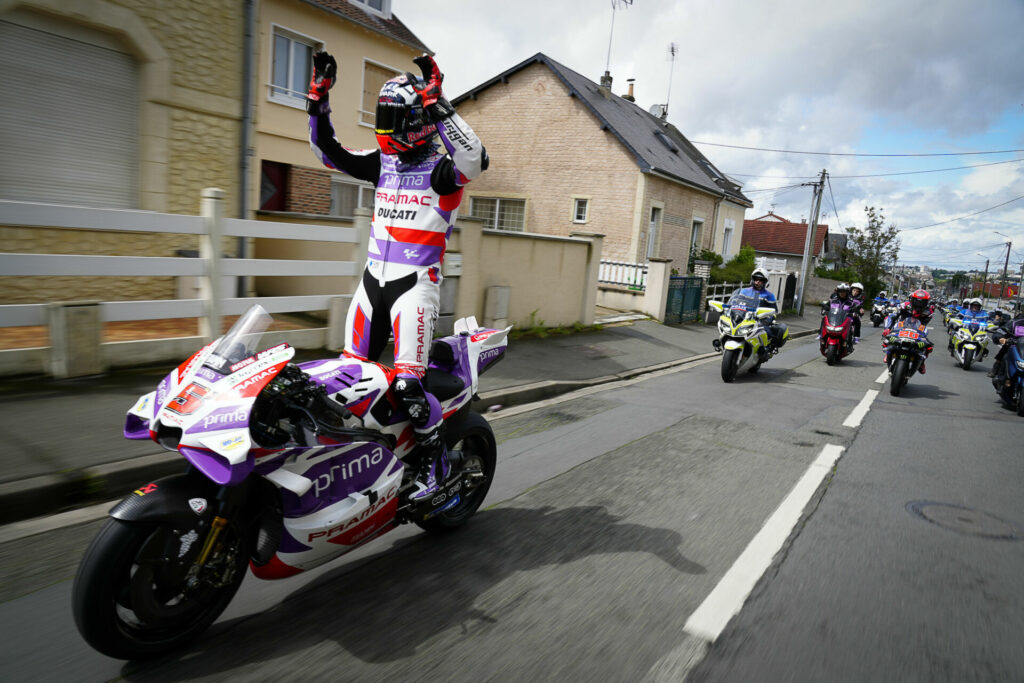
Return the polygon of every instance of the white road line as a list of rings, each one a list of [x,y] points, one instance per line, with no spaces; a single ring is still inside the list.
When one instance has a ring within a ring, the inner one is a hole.
[[[889,371],[887,367],[875,381],[876,383],[883,384],[886,382],[889,376]]]
[[[850,427],[858,427],[868,411],[872,402],[879,394],[879,390],[868,390],[863,398],[846,419],[843,423],[843,426]]]
[[[731,618],[739,612],[756,583],[767,569],[799,520],[807,503],[842,454],[844,447],[826,443],[817,458],[770,517],[705,600],[689,618],[684,627],[686,633],[714,643]]]

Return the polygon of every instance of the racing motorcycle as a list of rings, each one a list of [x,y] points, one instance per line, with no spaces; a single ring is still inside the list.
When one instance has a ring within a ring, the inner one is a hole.
[[[956,317],[951,319],[949,324],[950,334],[949,350],[958,366],[962,367],[965,371],[969,370],[973,362],[982,360],[987,353],[988,337],[988,322],[974,319],[965,319]]]
[[[913,374],[919,371],[927,356],[926,349],[931,345],[927,337],[927,327],[911,318],[907,318],[896,323],[883,342],[883,349],[890,376],[890,392],[892,396],[898,396]]]
[[[881,302],[877,302],[873,304],[871,315],[872,325],[876,328],[880,326],[887,316],[887,307],[885,303]]]
[[[822,303],[823,318],[820,333],[820,352],[825,358],[828,365],[834,365],[853,352],[853,320],[850,314],[850,305],[836,300]]]
[[[412,522],[430,532],[447,532],[464,524],[484,501],[496,469],[496,443],[488,422],[469,408],[480,374],[505,356],[508,330],[481,329],[473,318],[458,320],[454,335],[433,341],[425,383],[443,408],[451,473],[433,499],[415,503],[408,499],[420,464],[412,424],[390,390],[396,372],[390,367],[348,356],[293,364],[294,349],[285,343],[260,350],[261,334],[273,321],[263,308],[255,305],[222,337],[201,349],[162,380],[156,390],[140,397],[127,414],[123,435],[131,439],[152,439],[167,450],[176,450],[189,463],[185,472],[143,485],[112,508],[106,523],[85,552],[74,582],[72,598],[74,620],[85,641],[101,653],[124,660],[151,657],[179,646],[203,632],[229,604],[248,568],[260,579],[282,579],[321,565],[405,523]]]
[[[756,373],[764,362],[778,351],[768,349],[767,321],[777,313],[773,308],[760,307],[760,297],[736,293],[728,303],[713,301],[708,302],[709,307],[721,314],[718,321],[719,338],[712,341],[713,347],[722,354],[721,376],[724,382],[729,383],[733,382],[740,371],[744,369],[751,373]],[[788,329],[783,329],[780,345],[788,338]]]
[[[1015,409],[1018,416],[1024,417],[1024,325],[1018,325],[1010,331],[1004,327],[997,331],[1000,337],[1006,336],[1009,347],[1003,360],[1004,376],[993,378],[993,385],[1005,406],[1011,409]]]

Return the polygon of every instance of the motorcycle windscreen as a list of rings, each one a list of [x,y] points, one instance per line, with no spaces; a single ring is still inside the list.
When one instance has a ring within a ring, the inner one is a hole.
[[[826,316],[827,324],[831,326],[842,326],[848,315],[848,309],[843,306],[832,305]]]
[[[232,327],[221,339],[203,364],[224,376],[238,369],[237,364],[251,356],[257,351],[264,332],[269,328],[273,321],[271,317],[263,307],[257,304],[253,306],[242,316],[238,319]]]

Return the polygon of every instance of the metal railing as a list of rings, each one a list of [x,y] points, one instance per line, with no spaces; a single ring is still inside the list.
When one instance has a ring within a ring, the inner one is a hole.
[[[646,286],[648,273],[648,264],[605,260],[600,260],[598,283],[622,285],[638,290],[644,290]]]
[[[223,236],[301,240],[357,244],[363,239],[358,228],[310,225],[223,218],[223,190],[208,188],[202,192],[200,216],[165,214],[142,211],[114,210],[8,201],[0,201],[0,225],[81,230],[192,234],[200,237],[200,258],[0,253],[0,276],[199,276],[201,298],[139,301],[109,301],[101,303],[101,317],[104,322],[180,318],[203,318],[205,330],[220,330],[220,316],[244,313],[255,302],[271,313],[327,310],[336,295],[314,295],[230,298],[220,291],[224,276],[354,276],[362,265],[349,261],[222,258],[219,247]],[[0,305],[0,327],[45,325],[47,321],[47,303]]]
[[[720,283],[718,284],[708,284],[705,293],[705,300],[725,301],[732,295],[735,290],[743,287],[744,283]]]

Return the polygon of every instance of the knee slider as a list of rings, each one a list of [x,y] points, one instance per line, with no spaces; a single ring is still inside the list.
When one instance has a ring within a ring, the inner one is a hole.
[[[411,421],[415,427],[423,427],[427,422],[429,417],[430,409],[423,387],[419,380],[413,377],[399,377],[392,383],[392,391],[408,414]]]

